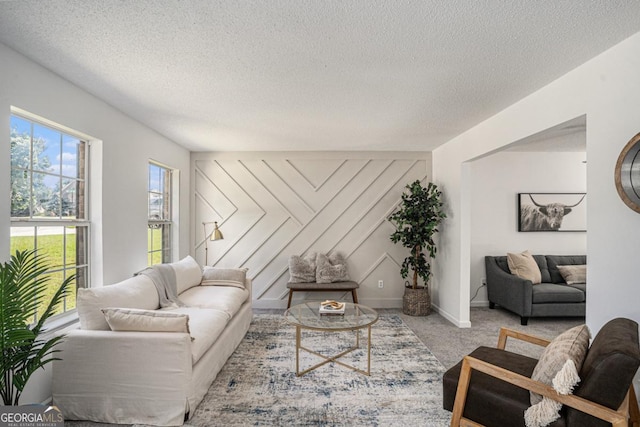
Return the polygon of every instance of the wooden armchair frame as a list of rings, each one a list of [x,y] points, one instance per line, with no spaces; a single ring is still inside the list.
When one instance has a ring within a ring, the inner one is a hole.
[[[640,427],[640,413],[634,388],[632,384],[621,406],[616,411],[596,403],[574,395],[560,395],[550,386],[527,377],[475,358],[466,356],[463,361],[456,394],[450,426],[482,427],[482,425],[463,417],[464,409],[472,370],[480,371],[506,382],[547,397],[583,412],[611,423],[613,427],[625,427],[629,426]],[[547,346],[551,341],[531,335],[506,328],[501,328],[497,348],[504,350],[506,346],[507,338],[510,337],[541,346]]]

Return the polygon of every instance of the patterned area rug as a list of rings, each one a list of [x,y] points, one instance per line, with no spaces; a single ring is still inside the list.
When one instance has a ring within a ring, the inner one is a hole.
[[[399,426],[415,425],[435,427],[449,425],[450,413],[442,409],[442,376],[445,369],[429,350],[397,315],[382,316],[372,329],[371,376],[366,376],[331,362],[301,377],[295,376],[295,328],[278,315],[256,315],[247,335],[219,374],[187,425],[195,427],[224,426]],[[303,331],[302,339],[303,345],[326,355],[336,354],[352,345],[355,339],[354,333],[323,333]],[[366,370],[366,336],[362,334],[360,340],[362,348],[347,355],[343,361]],[[319,357],[301,352],[301,370],[322,361]]]

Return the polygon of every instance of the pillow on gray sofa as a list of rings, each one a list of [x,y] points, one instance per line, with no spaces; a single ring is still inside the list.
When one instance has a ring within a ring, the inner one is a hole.
[[[586,283],[586,265],[558,265],[557,267],[560,273],[565,281],[568,285],[578,284],[582,284]]]
[[[540,284],[542,279],[540,268],[529,251],[525,251],[521,253],[507,253],[507,259],[510,272],[515,275],[524,279],[529,280],[534,284]]]
[[[157,310],[148,310],[124,308],[110,308],[103,308],[102,311],[108,324],[112,331],[131,331],[154,332],[181,332],[190,333],[189,326],[189,316],[186,314],[180,314]]]
[[[587,263],[586,255],[546,255],[547,262],[551,280],[551,283],[558,283],[563,284],[565,282],[557,267],[560,265],[586,265]]]
[[[311,252],[304,257],[293,255],[289,259],[289,270],[290,276],[289,283],[308,283],[316,281],[316,252]]]

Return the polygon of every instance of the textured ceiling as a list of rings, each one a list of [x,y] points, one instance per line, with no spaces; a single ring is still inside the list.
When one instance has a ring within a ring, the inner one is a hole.
[[[640,30],[640,2],[636,0],[337,0],[333,1],[313,0],[133,0],[37,1],[0,1],[0,41],[102,99],[160,133],[194,151],[281,150],[431,150]]]

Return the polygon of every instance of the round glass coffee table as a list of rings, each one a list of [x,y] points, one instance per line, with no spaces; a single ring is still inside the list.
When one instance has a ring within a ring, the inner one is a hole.
[[[371,327],[378,319],[378,313],[373,309],[363,305],[351,303],[346,303],[344,314],[319,314],[320,301],[310,301],[288,308],[284,315],[285,319],[296,327],[296,375],[301,376],[329,362],[334,362],[355,371],[370,376],[371,354]],[[326,356],[303,346],[302,342],[302,329],[326,332],[355,331],[355,345],[344,351],[334,356]],[[337,359],[355,350],[360,348],[360,330],[367,327],[367,367],[366,371],[343,362]],[[300,372],[300,350],[322,357],[323,361]]]

